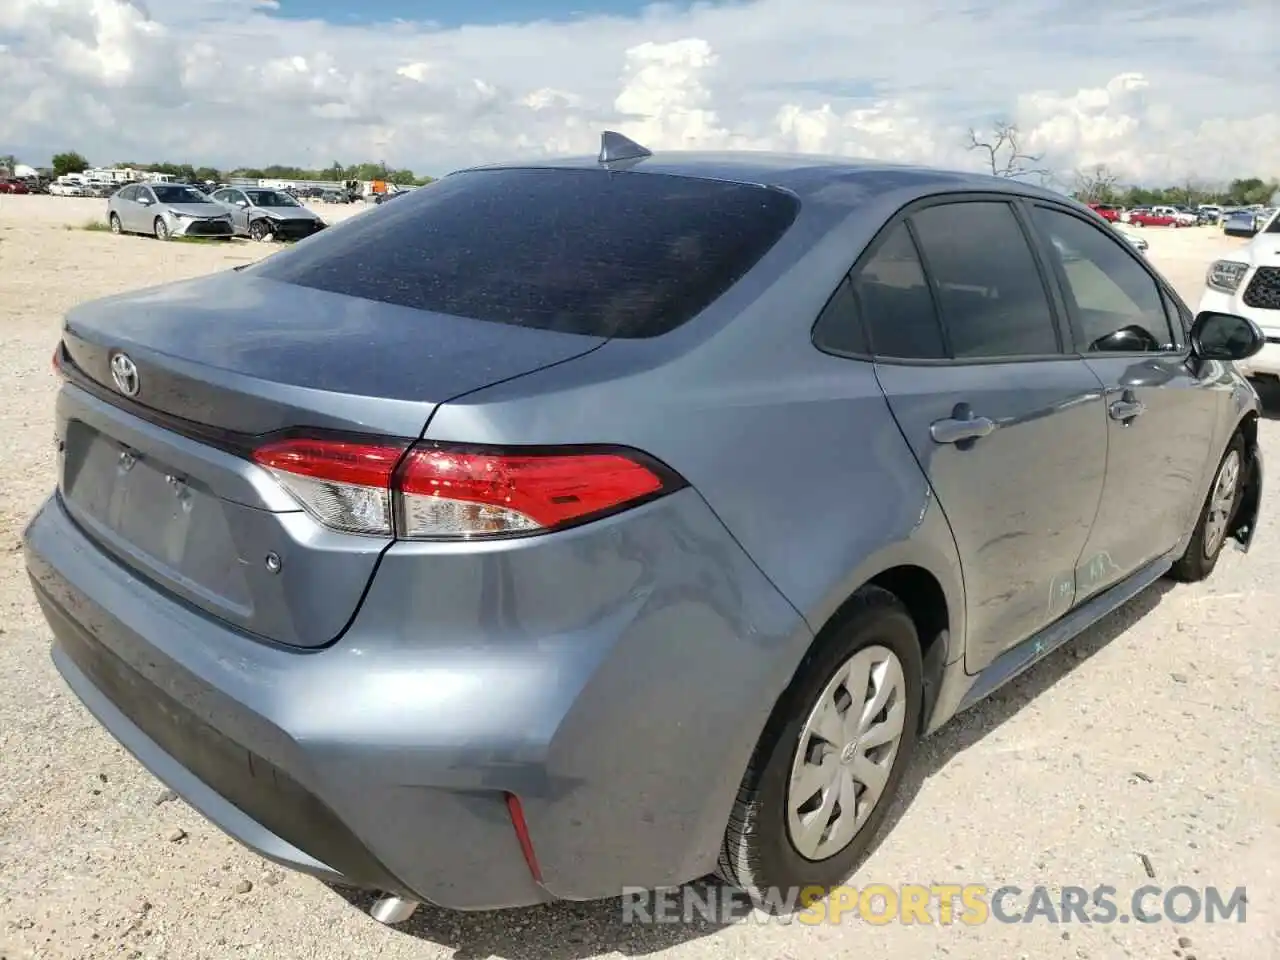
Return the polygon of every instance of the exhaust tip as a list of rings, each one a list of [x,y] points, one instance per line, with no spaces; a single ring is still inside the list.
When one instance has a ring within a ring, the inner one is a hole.
[[[417,901],[407,899],[391,895],[385,895],[378,898],[372,906],[369,912],[372,918],[383,925],[395,925],[407,921],[416,911],[421,904]]]

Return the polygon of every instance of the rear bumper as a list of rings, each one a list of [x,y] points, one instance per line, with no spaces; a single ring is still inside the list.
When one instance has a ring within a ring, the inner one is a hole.
[[[763,722],[811,638],[801,619],[744,555],[694,491],[686,490],[618,517],[551,537],[484,549],[398,544],[389,550],[351,628],[337,644],[322,650],[284,649],[249,639],[133,576],[87,540],[54,495],[27,527],[25,556],[35,591],[54,634],[53,660],[66,681],[100,722],[148,768],[221,829],[267,858],[306,872],[463,910],[615,896],[627,885],[654,887],[683,882],[712,870],[738,783]],[[506,809],[506,793],[520,797],[543,882],[533,880]]]

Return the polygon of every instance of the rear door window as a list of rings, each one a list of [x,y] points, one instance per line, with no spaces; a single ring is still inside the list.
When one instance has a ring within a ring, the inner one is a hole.
[[[456,173],[409,196],[280,253],[244,271],[275,280],[396,305],[528,327],[602,337],[643,338],[661,335],[687,322],[721,296],[762,258],[789,228],[798,211],[798,201],[788,193],[762,186],[657,174],[586,169],[494,169]]]
[[[1060,353],[1057,329],[1047,293],[1031,249],[1010,205],[999,201],[966,201],[928,207],[910,216],[926,267],[934,284],[954,359],[1025,357],[1052,355]]]

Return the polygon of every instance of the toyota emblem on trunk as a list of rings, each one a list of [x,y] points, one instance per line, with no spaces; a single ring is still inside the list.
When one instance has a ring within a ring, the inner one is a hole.
[[[137,394],[140,386],[138,370],[130,357],[123,353],[117,353],[110,361],[111,374],[116,387],[124,394],[131,397]]]

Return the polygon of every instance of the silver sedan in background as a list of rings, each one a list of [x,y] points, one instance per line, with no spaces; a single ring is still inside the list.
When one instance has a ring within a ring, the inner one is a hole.
[[[1129,230],[1125,229],[1118,224],[1112,224],[1113,229],[1128,243],[1136,250],[1140,253],[1145,256],[1149,248],[1148,241],[1144,238]]]
[[[149,234],[166,241],[173,237],[229,237],[233,235],[231,217],[227,210],[193,187],[177,184],[131,184],[115,192],[108,200],[108,223],[112,234],[133,233]]]
[[[267,188],[242,188],[230,187],[215,191],[211,198],[230,212],[236,236],[247,236],[257,241],[276,239],[287,240],[300,240],[324,228],[327,224],[321,217],[300,203],[286,191]]]

